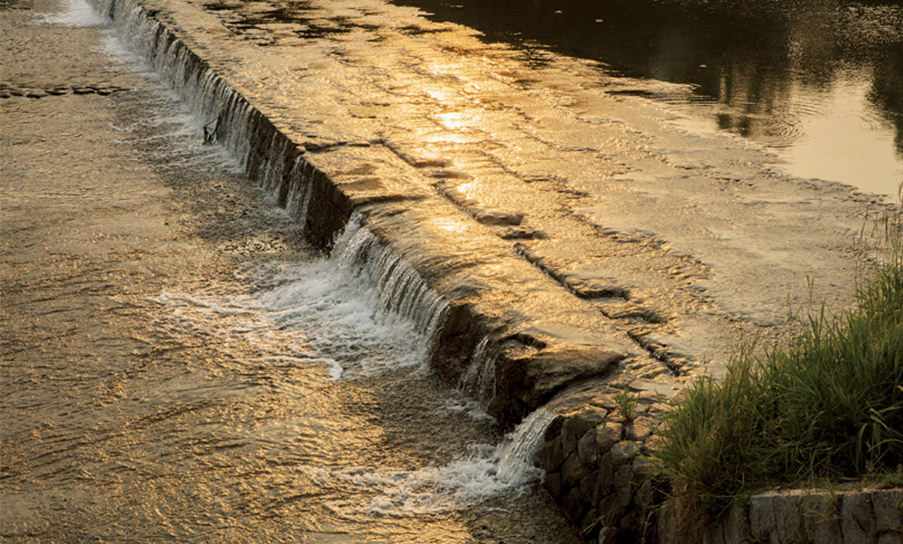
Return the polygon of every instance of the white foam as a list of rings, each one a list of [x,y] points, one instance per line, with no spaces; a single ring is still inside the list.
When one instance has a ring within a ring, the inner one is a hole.
[[[426,467],[412,471],[390,470],[372,470],[360,467],[347,469],[299,468],[318,486],[348,485],[376,495],[367,505],[353,504],[337,501],[327,504],[333,512],[342,516],[353,517],[362,510],[370,514],[389,516],[414,516],[439,513],[462,509],[502,494],[521,491],[542,476],[542,470],[534,466],[533,461],[541,444],[545,430],[556,416],[550,412],[540,409],[529,416],[498,446],[472,445],[469,456],[438,467]]]
[[[464,395],[463,393],[458,392],[445,400],[440,404],[441,410],[447,411],[464,413],[474,421],[491,421],[495,419],[488,414],[481,403]]]
[[[73,27],[102,27],[107,25],[108,21],[97,13],[85,0],[65,0],[63,3],[63,11],[41,16],[38,20],[43,23]]]
[[[426,355],[426,345],[411,321],[395,314],[379,311],[379,297],[370,284],[358,275],[340,268],[330,259],[318,259],[295,264],[273,263],[253,267],[239,274],[254,287],[253,293],[234,296],[224,296],[207,293],[163,293],[155,300],[172,308],[173,318],[181,327],[229,340],[240,339],[264,354],[263,358],[290,358],[302,364],[317,361],[327,366],[331,377],[369,375],[396,368],[423,368]]]

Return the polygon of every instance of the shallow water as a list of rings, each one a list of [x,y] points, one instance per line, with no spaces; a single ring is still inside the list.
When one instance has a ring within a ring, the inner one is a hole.
[[[838,1],[766,2],[672,0],[639,2],[468,0],[400,0],[395,3],[416,6],[434,14],[434,19],[461,23],[484,32],[486,41],[507,41],[527,50],[549,50],[603,62],[607,71],[689,86],[624,90],[670,104],[687,117],[679,123],[693,130],[720,130],[744,136],[776,152],[781,166],[794,175],[843,182],[867,191],[895,196],[903,178],[903,6],[895,2],[842,2]]]
[[[576,536],[537,484],[541,472],[532,467],[532,450],[550,415],[539,410],[521,431],[505,438],[477,404],[441,383],[424,367],[431,320],[386,307],[371,275],[380,268],[360,265],[366,234],[353,222],[330,256],[318,255],[303,244],[300,227],[240,173],[223,149],[203,143],[203,125],[79,1],[64,5],[36,0],[33,7],[0,12],[6,54],[16,61],[15,85],[41,89],[60,82],[112,85],[121,90],[111,95],[65,93],[37,99],[12,97],[3,102],[4,160],[2,175],[3,285],[0,403],[2,410],[2,539],[9,542],[89,541],[266,542],[344,543],[577,542]]]

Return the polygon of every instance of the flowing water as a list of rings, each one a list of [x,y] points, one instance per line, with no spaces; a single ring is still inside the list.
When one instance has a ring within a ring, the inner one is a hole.
[[[535,451],[553,415],[540,409],[505,437],[475,401],[437,382],[425,361],[446,308],[414,273],[353,219],[326,256],[305,248],[300,227],[268,191],[254,189],[224,148],[204,144],[204,120],[183,106],[149,66],[143,65],[84,3],[73,2],[60,14],[53,2],[36,1],[33,9],[3,12],[6,48],[19,64],[13,76],[19,85],[86,79],[113,94],[67,92],[38,99],[12,97],[4,105],[4,228],[2,382],[2,533],[4,541],[406,543],[574,542],[578,539],[537,485],[542,473],[532,465]]]
[[[602,71],[649,79],[649,84],[622,92],[663,101],[685,116],[680,125],[696,131],[719,130],[741,135],[777,153],[780,165],[794,175],[843,182],[871,192],[895,196],[903,179],[903,8],[898,1],[872,2],[805,0],[797,2],[723,0],[700,2],[695,0],[625,1],[397,0],[399,4],[412,5],[434,14],[434,19],[461,23],[484,32],[486,40],[508,42],[529,51],[551,51],[602,61]],[[655,80],[679,85],[655,86]]]
[[[533,28],[592,29],[620,19],[619,11],[568,18],[576,3],[506,2],[480,4],[422,4],[444,17],[465,14],[492,39],[516,40],[521,48],[479,47],[471,31],[455,25],[431,25],[419,11],[375,1],[162,2],[162,16],[222,73],[221,77],[132,2],[97,0],[101,13],[115,16],[115,28],[77,0],[61,15],[57,0],[16,0],[3,8],[4,88],[2,379],[2,536],[11,541],[235,541],[335,543],[576,542],[578,538],[541,489],[531,459],[552,415],[538,409],[506,438],[482,409],[496,391],[494,360],[479,342],[456,390],[442,385],[426,364],[448,310],[420,276],[353,216],[325,256],[304,245],[316,175],[277,126],[325,164],[368,152],[379,185],[403,171],[400,193],[452,194],[451,185],[468,198],[448,198],[486,226],[526,216],[549,233],[548,245],[572,265],[575,256],[622,255],[618,281],[664,305],[677,330],[694,339],[728,341],[717,320],[746,312],[770,325],[787,277],[801,278],[817,258],[807,254],[848,235],[851,207],[826,184],[796,185],[759,167],[765,159],[730,138],[694,138],[666,124],[696,122],[615,98],[649,97],[711,112],[722,128],[749,136],[789,157],[822,132],[794,119],[826,119],[827,104],[848,104],[879,141],[890,142],[899,129],[895,33],[875,55],[831,57],[822,80],[805,39],[771,55],[800,63],[765,65],[762,78],[749,77],[742,57],[714,55],[728,44],[771,40],[770,26],[735,24],[713,43],[685,23],[698,16],[646,17],[610,30],[617,44],[636,43],[622,64],[612,55],[531,34]],[[579,235],[596,216],[600,228],[645,229],[727,270],[707,287],[729,309],[694,328],[695,299],[651,268],[631,236],[619,242]],[[860,171],[885,183],[899,173],[899,142]],[[550,44],[571,53],[605,60],[631,78],[609,77],[606,67],[546,51]],[[815,234],[774,248],[771,234],[788,228]],[[822,261],[835,293],[847,275],[837,259]],[[609,280],[611,270],[577,262],[586,277]],[[637,186],[639,198],[609,198],[622,182]],[[763,185],[753,201],[741,195],[747,178]],[[780,270],[750,265],[749,248],[762,263],[791,263]],[[896,21],[895,7],[868,21]],[[470,219],[437,217],[448,228]],[[753,235],[732,232],[735,225],[752,225]],[[690,204],[674,215],[671,204],[689,198]],[[597,78],[604,72],[606,92],[599,94]],[[660,57],[685,51],[679,62]]]

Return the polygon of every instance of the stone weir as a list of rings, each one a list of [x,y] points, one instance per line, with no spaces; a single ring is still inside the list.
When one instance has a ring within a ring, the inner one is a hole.
[[[358,252],[357,266],[367,267],[384,295],[385,309],[410,314],[433,339],[430,365],[441,378],[477,396],[506,429],[574,383],[610,375],[626,358],[649,357],[624,331],[618,331],[598,309],[569,291],[515,252],[515,245],[470,217],[437,191],[392,150],[376,141],[319,147],[315,143],[291,138],[291,128],[280,126],[278,112],[270,112],[243,96],[213,64],[192,50],[189,38],[170,27],[160,13],[128,0],[116,0],[104,8],[114,22],[125,27],[152,64],[173,85],[198,116],[208,120],[203,137],[223,144],[242,164],[250,178],[263,185],[305,228],[310,241],[326,249],[353,217],[371,236],[365,248]],[[400,284],[395,268],[410,267],[427,289]],[[440,307],[433,302],[436,296],[446,303]]]
[[[370,45],[391,43],[394,36],[418,36],[445,31],[415,14],[374,1],[322,3],[334,12],[285,17],[294,4],[162,2],[130,0],[93,0],[121,34],[179,94],[204,123],[203,138],[224,145],[262,187],[303,226],[309,239],[326,250],[351,220],[361,223],[353,265],[366,268],[381,288],[384,308],[411,316],[432,339],[430,365],[441,378],[479,400],[508,429],[541,406],[559,415],[548,429],[540,462],[547,472],[545,486],[587,537],[605,543],[655,535],[647,448],[668,397],[687,379],[725,352],[728,333],[762,329],[761,322],[739,320],[695,283],[713,277],[699,259],[671,248],[651,234],[628,229],[606,229],[573,210],[572,202],[591,196],[579,186],[581,172],[616,179],[632,169],[591,147],[608,145],[614,151],[629,143],[646,178],[636,174],[638,184],[700,170],[696,183],[733,184],[739,175],[722,167],[733,161],[779,193],[789,181],[765,167],[751,167],[759,155],[731,139],[697,145],[719,150],[722,166],[699,165],[698,159],[654,149],[654,138],[641,127],[661,124],[651,117],[625,123],[639,103],[623,104],[624,93],[606,103],[615,117],[599,119],[581,89],[562,89],[570,76],[592,79],[585,64],[569,66],[563,80],[556,63],[541,65],[556,82],[547,91],[526,93],[512,122],[508,105],[491,102],[501,86],[527,81],[515,72],[526,65],[504,47],[485,52],[472,33],[454,34],[413,53],[407,42],[395,43],[396,49],[433,65],[434,71],[409,63],[406,72],[379,69],[384,57]],[[806,204],[786,216],[810,230],[826,221],[838,228],[819,228],[826,241],[858,229],[861,209],[870,200],[840,187],[809,184],[786,198]],[[489,146],[465,127],[469,112],[443,110],[428,101],[447,95],[439,52],[453,51],[490,75],[477,82],[456,84],[487,116],[487,126],[515,126]],[[559,125],[556,105],[583,104],[579,125],[589,133]],[[851,253],[837,252],[823,258],[825,270],[847,271]],[[358,16],[379,19],[324,41],[323,36]],[[420,108],[433,109],[432,129],[443,123],[452,133],[422,132]],[[390,83],[418,77],[419,96],[411,98]],[[659,133],[660,145],[684,149],[680,133]],[[732,292],[743,286],[711,281],[711,293]],[[676,330],[705,341],[685,350]],[[778,200],[771,193],[749,206],[765,210]],[[355,56],[363,50],[374,56],[363,72]],[[775,275],[762,273],[749,280],[766,286]],[[644,213],[661,219],[651,202]],[[588,134],[603,140],[579,144]],[[365,79],[369,95],[357,96]],[[391,33],[370,40],[365,34],[383,32]],[[278,11],[283,18],[260,22]]]

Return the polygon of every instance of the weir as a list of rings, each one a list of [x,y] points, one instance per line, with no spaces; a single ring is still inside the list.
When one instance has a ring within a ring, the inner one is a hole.
[[[549,492],[587,537],[606,543],[653,536],[656,512],[650,465],[644,457],[664,409],[663,401],[694,375],[708,372],[708,363],[724,355],[729,333],[774,326],[758,303],[740,295],[721,305],[723,293],[744,292],[730,277],[715,275],[703,261],[638,228],[605,229],[593,222],[612,207],[572,211],[570,202],[592,193],[588,180],[571,188],[549,171],[530,171],[529,160],[514,160],[524,171],[465,154],[453,161],[404,146],[372,127],[331,135],[320,111],[308,112],[317,119],[305,124],[304,111],[285,112],[293,96],[273,98],[263,84],[240,77],[241,56],[222,53],[193,34],[194,27],[222,31],[215,16],[189,5],[187,15],[152,1],[92,0],[204,122],[204,140],[221,143],[301,226],[309,240],[331,255],[330,260],[374,282],[381,310],[409,318],[423,335],[430,368],[442,379],[479,402],[506,429],[518,429],[509,441],[480,459],[481,471],[504,483],[523,479],[537,450]],[[668,155],[651,172],[632,173],[631,183],[652,184],[671,175],[686,181],[688,170],[705,171],[720,187],[737,179],[723,164],[734,161],[733,146],[717,142],[724,163],[699,166],[695,157]],[[506,183],[466,173],[467,166],[479,171],[486,162],[501,179],[516,178],[521,196],[502,192],[536,212],[531,216],[506,209],[507,201],[473,189],[480,181],[495,189]],[[833,200],[811,213],[830,223],[826,236],[836,235],[834,218],[860,210],[863,201],[846,195],[846,189],[829,188]],[[515,143],[539,142],[563,154],[585,152],[587,135],[579,130],[573,141],[549,144],[540,133]],[[578,122],[629,135],[637,132],[618,119],[596,119],[591,103]],[[537,114],[551,101],[580,104],[580,88],[571,96],[547,95],[523,108]],[[754,207],[787,204],[779,195],[727,197]],[[616,185],[629,173],[595,149],[592,161],[601,161]],[[583,157],[555,161],[555,168],[591,171]],[[711,252],[726,267],[737,266],[735,247]],[[661,202],[652,200],[644,218],[670,219]],[[641,137],[633,136],[646,161],[660,151]],[[789,183],[762,166],[757,175],[773,184]],[[665,134],[666,155],[687,135]],[[764,262],[779,250],[755,247],[752,252]],[[360,474],[339,472],[326,476],[353,482]],[[787,199],[808,208],[810,195]],[[633,275],[628,286],[611,271]],[[699,233],[680,233],[691,244]],[[586,262],[571,259],[585,250]],[[551,186],[560,201],[546,197]]]
[[[448,311],[448,305],[432,291],[420,275],[410,266],[380,243],[376,237],[360,224],[364,219],[359,215],[354,215],[332,249],[333,254],[338,254],[337,263],[353,270],[360,270],[375,287],[379,293],[381,312],[397,314],[413,321],[424,336],[426,343],[426,352],[437,349],[436,341]]]
[[[328,249],[355,213],[354,223],[361,225],[347,230],[352,239],[342,240],[343,261],[366,270],[379,287],[382,307],[412,318],[434,343],[431,352],[432,366],[440,376],[454,384],[459,382],[473,365],[472,356],[478,355],[472,372],[479,371],[482,394],[492,390],[498,394],[482,399],[503,424],[510,426],[562,389],[568,381],[606,374],[624,354],[609,350],[597,340],[571,345],[556,339],[533,313],[516,310],[525,289],[533,292],[529,306],[546,304],[546,308],[598,338],[598,332],[611,337],[611,345],[637,351],[626,335],[615,333],[600,314],[587,307],[581,315],[553,281],[472,225],[460,220],[453,204],[416,188],[381,189],[379,183],[343,182],[327,175],[316,164],[326,157],[320,149],[308,150],[309,143],[292,141],[269,117],[252,104],[160,20],[140,4],[126,0],[99,3],[100,11],[109,15],[119,32],[131,38],[153,68],[178,91],[197,117],[207,120],[205,138],[222,143],[240,162],[250,177],[267,189],[305,227],[307,238]],[[496,272],[503,266],[519,277],[518,285]],[[561,350],[569,363],[561,368],[554,353]],[[405,206],[403,202],[416,202],[416,206]]]

